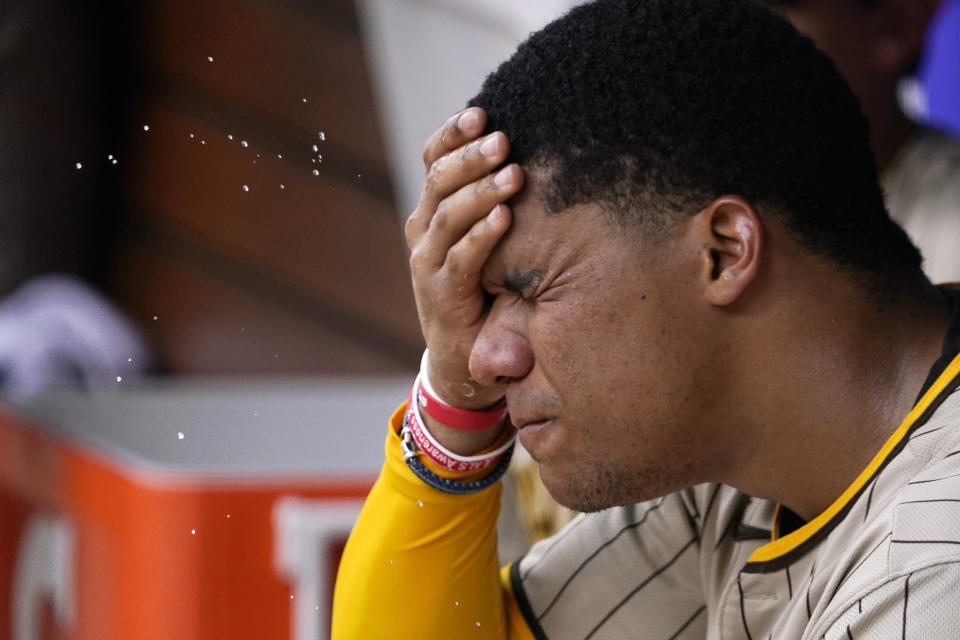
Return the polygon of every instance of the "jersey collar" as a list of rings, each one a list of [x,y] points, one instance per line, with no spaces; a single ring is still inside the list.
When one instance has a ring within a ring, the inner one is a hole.
[[[928,380],[925,390],[911,411],[867,466],[837,500],[818,516],[792,532],[758,548],[750,556],[743,570],[749,573],[764,573],[782,569],[826,537],[843,518],[871,482],[896,455],[902,450],[912,433],[926,422],[947,397],[960,387],[960,345],[954,344],[960,333],[960,313],[956,313],[944,341],[944,353],[950,355],[949,359],[941,358],[934,366],[934,371],[939,370],[938,374],[932,381]],[[778,505],[773,525],[773,536],[777,535],[778,525],[777,520],[782,508]],[[960,308],[960,298],[955,298],[955,304]]]

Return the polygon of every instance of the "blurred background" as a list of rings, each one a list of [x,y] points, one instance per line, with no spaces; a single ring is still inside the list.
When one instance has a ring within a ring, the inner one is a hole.
[[[401,223],[416,201],[423,173],[420,156],[424,139],[477,90],[483,78],[529,34],[576,0],[137,0],[8,0],[0,4],[0,381],[5,399],[0,414],[0,638],[321,638],[327,635],[329,594],[340,547],[380,466],[385,419],[408,391],[423,347],[410,288]],[[960,133],[960,0],[943,0],[927,34],[925,52],[900,96],[912,119],[954,134]],[[558,517],[549,510],[503,522],[504,554],[513,555]],[[529,487],[510,500],[541,503]]]

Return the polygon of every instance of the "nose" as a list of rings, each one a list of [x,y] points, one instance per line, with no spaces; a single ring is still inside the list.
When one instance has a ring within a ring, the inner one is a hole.
[[[497,300],[491,309],[474,343],[469,360],[469,368],[472,378],[485,387],[497,384],[505,384],[511,380],[525,377],[534,365],[534,354],[525,334],[522,312],[508,308],[506,301]]]

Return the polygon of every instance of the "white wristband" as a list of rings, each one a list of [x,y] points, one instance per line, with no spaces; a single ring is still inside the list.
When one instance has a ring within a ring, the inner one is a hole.
[[[429,350],[425,349],[422,356],[419,377],[419,381],[427,393],[439,402],[443,402],[442,401],[430,382],[428,374],[429,357]]]

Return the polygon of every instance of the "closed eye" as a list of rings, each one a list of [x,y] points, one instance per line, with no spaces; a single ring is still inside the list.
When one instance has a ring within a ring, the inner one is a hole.
[[[543,271],[536,269],[509,271],[504,278],[503,286],[506,290],[516,294],[525,299],[524,292],[534,291],[539,287],[545,276]]]

